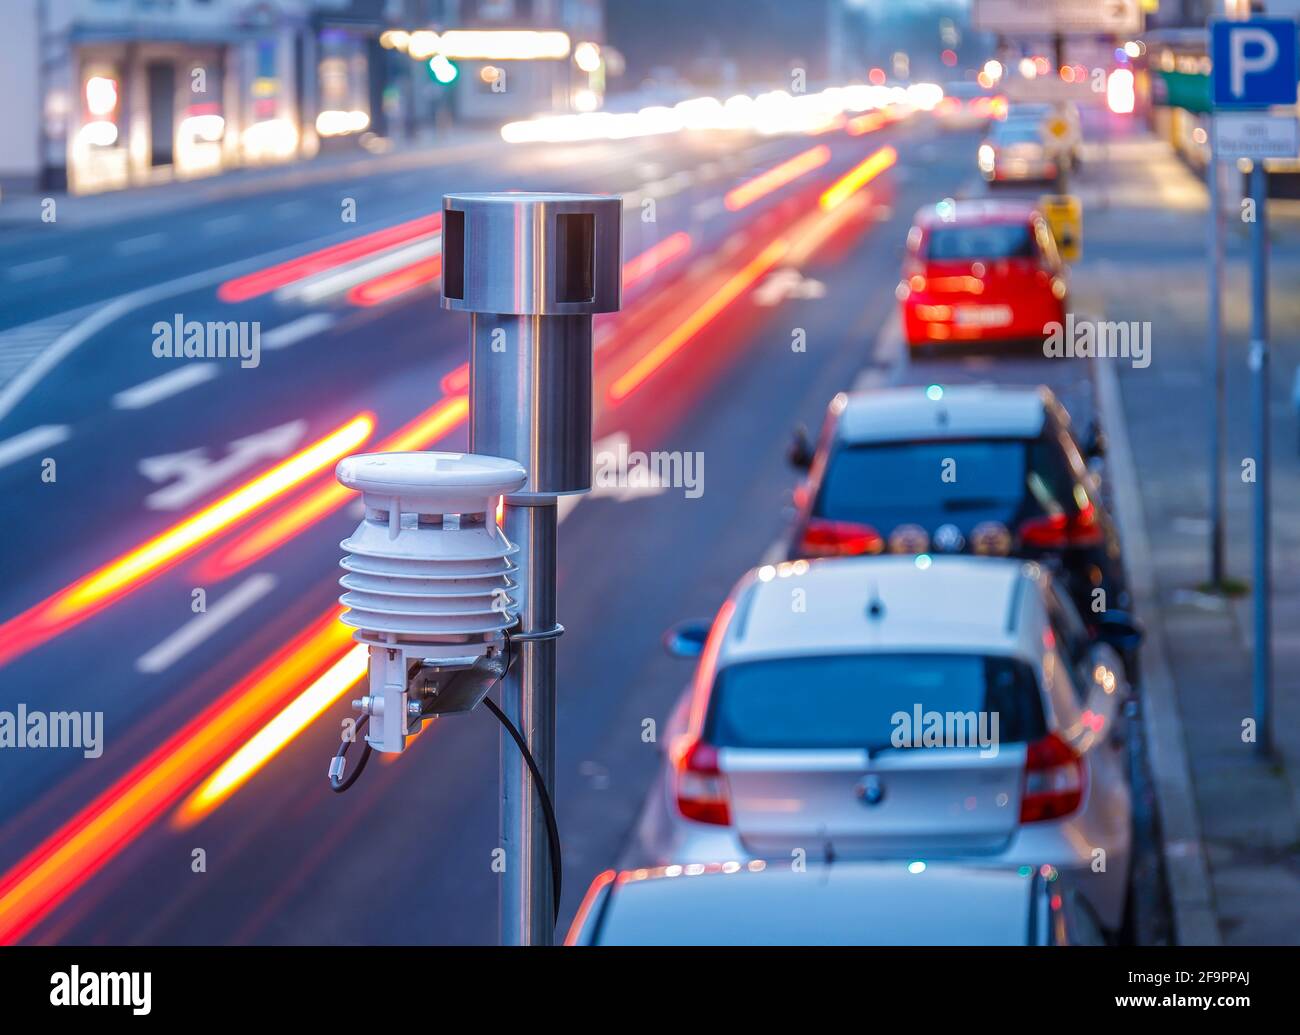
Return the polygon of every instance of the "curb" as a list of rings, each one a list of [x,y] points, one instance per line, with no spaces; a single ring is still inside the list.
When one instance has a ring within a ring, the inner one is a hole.
[[[1143,707],[1149,759],[1160,817],[1160,835],[1178,945],[1222,945],[1175,689],[1168,665],[1142,501],[1122,407],[1118,378],[1112,363],[1096,363],[1099,419],[1108,438],[1107,474],[1116,487],[1113,507],[1125,547],[1125,565],[1136,611],[1146,624],[1146,639],[1142,648]]]

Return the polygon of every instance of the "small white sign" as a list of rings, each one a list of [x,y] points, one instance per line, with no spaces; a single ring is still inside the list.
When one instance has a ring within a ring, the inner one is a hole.
[[[1294,158],[1300,150],[1300,133],[1296,116],[1290,115],[1273,115],[1262,113],[1231,113],[1219,112],[1214,115],[1214,152],[1216,158],[1230,160],[1241,158],[1256,160],[1272,158]]]

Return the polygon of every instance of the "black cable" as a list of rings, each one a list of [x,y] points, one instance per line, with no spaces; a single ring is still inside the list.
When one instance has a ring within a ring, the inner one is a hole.
[[[552,871],[555,919],[558,923],[562,885],[562,860],[559,833],[552,802],[543,778],[525,741],[519,730],[496,704],[489,698],[484,698],[484,704],[497,717],[516,743],[531,773],[539,797],[547,828]]]
[[[344,779],[339,779],[343,772],[343,766],[339,766],[339,772],[337,776],[334,772],[334,763],[344,759],[351,744],[364,730],[368,723],[370,715],[366,714],[362,716],[355,726],[353,739],[344,739],[332,762],[329,780],[331,789],[336,793],[341,793],[349,789],[362,773],[372,752],[372,747],[368,742],[364,742],[362,754],[354,771]]]

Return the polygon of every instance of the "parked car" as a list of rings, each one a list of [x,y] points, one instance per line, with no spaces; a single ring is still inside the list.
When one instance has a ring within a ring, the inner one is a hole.
[[[990,122],[989,130],[977,148],[977,163],[980,174],[989,183],[1022,182],[1046,183],[1055,180],[1059,173],[1062,154],[1044,139],[1043,128],[1031,119],[1009,119]]]
[[[1097,429],[1088,433],[1082,446],[1075,438],[1069,414],[1048,388],[932,385],[878,389],[836,396],[831,403],[815,449],[802,429],[796,429],[788,459],[807,476],[794,493],[795,515],[784,545],[787,558],[889,553],[959,553],[1021,556],[1054,566],[1078,610],[1094,628],[1109,610],[1127,611],[1131,605],[1118,533],[1099,491],[1105,443]],[[1136,644],[1127,644],[1124,651],[1131,679],[1136,675]]]
[[[906,340],[910,346],[1014,340],[1043,340],[1050,322],[1064,325],[1068,304],[1067,272],[1052,232],[1042,215],[1030,203],[1015,201],[947,200],[920,210],[909,233],[900,283],[897,290]]]
[[[800,871],[787,859],[672,866],[602,874],[593,881],[564,942],[570,945],[1100,945],[1106,941],[1093,911],[1068,882],[1048,867],[1007,870],[925,862],[812,863]]]
[[[924,555],[788,561],[756,569],[742,578],[711,623],[687,623],[673,630],[669,643],[678,655],[699,654],[697,672],[660,736],[668,754],[638,823],[634,852],[648,866],[776,857],[959,859],[1000,866],[1050,864],[1073,878],[1109,930],[1123,925],[1130,867],[1131,809],[1123,722],[1129,688],[1111,640],[1135,633],[1127,619],[1117,614],[1098,640],[1089,637],[1068,599],[1042,566],[1018,560]]]
[[[1081,115],[1077,104],[1070,102],[1035,102],[1017,101],[1008,104],[999,117],[1002,121],[1010,125],[1021,124],[1034,126],[1052,158],[1062,163],[1067,170],[1073,169],[1080,161],[1083,136]]]

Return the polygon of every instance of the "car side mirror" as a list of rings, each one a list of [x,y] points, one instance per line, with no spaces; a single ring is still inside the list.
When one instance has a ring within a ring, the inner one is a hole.
[[[663,643],[668,653],[675,657],[686,658],[697,658],[702,652],[710,630],[711,622],[701,619],[690,619],[679,622],[672,626],[664,633]]]
[[[1145,634],[1142,624],[1132,615],[1127,612],[1109,609],[1100,616],[1096,626],[1096,638],[1123,653],[1134,651],[1141,645]]]
[[[1088,459],[1105,457],[1107,446],[1106,439],[1098,424],[1094,422],[1090,428],[1084,448],[1085,455]]]
[[[807,470],[811,467],[813,458],[813,448],[806,428],[802,425],[797,425],[793,431],[786,455],[789,463],[798,470]]]

